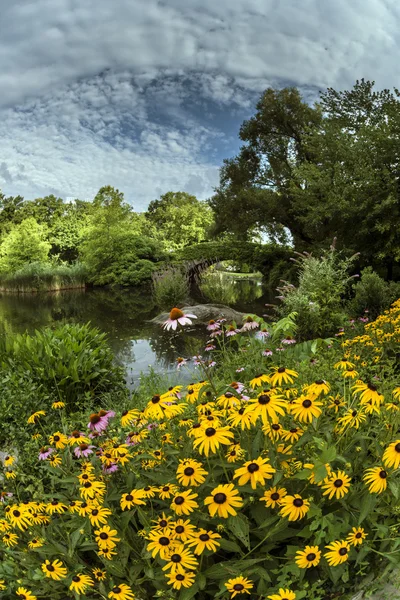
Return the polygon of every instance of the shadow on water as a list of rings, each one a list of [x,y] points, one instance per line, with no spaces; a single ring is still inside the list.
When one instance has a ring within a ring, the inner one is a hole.
[[[183,371],[177,375],[176,370],[176,359],[180,356],[187,358],[196,355],[203,349],[207,335],[204,327],[185,328],[185,334],[167,333],[160,327],[148,322],[159,312],[153,301],[150,289],[142,288],[125,290],[117,289],[102,289],[72,290],[42,294],[0,294],[0,322],[4,333],[32,332],[42,326],[53,326],[64,322],[84,323],[88,322],[107,334],[110,345],[116,357],[116,361],[126,368],[128,386],[133,387],[137,384],[141,372],[148,372],[151,367],[157,372],[174,372],[174,381],[184,381],[193,376]],[[218,302],[231,305],[244,312],[254,312],[261,315],[265,309],[264,305],[267,301],[261,281],[243,280],[233,284],[228,281],[214,286],[220,295],[213,298],[203,292],[193,298],[193,303]]]

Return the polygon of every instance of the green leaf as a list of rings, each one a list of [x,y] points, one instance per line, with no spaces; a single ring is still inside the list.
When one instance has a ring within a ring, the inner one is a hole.
[[[249,528],[249,524],[247,518],[243,514],[239,514],[233,517],[229,517],[227,520],[227,527],[234,535],[238,539],[244,544],[247,549],[250,549]]]
[[[199,585],[195,584],[189,588],[187,588],[183,589],[179,595],[179,600],[191,600],[196,594],[199,590]]]
[[[358,523],[360,525],[362,522],[373,509],[376,503],[377,499],[374,495],[368,493],[362,498],[361,503],[361,508],[360,515]]]
[[[332,446],[333,447],[328,448],[322,452],[320,459],[322,463],[326,464],[331,462],[335,459],[337,454],[336,449],[336,448]]]
[[[220,546],[221,548],[230,552],[240,553],[241,555],[242,551],[241,549],[237,543],[230,540],[224,539],[226,538],[222,538],[219,540]]]
[[[206,586],[206,577],[201,573],[199,573],[196,578],[196,581],[199,588],[199,590],[204,590]]]

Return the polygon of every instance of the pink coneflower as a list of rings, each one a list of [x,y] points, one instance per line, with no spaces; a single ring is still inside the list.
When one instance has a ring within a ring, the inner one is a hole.
[[[202,356],[200,355],[196,356],[193,356],[193,363],[196,367],[197,366],[201,365],[203,361],[202,360]]]
[[[78,446],[74,449],[74,452],[75,456],[79,458],[86,457],[93,453],[93,448],[94,450],[95,446],[83,443]]]
[[[243,325],[241,329],[241,331],[249,331],[255,329],[257,329],[259,327],[259,323],[256,321],[255,321],[253,317],[249,315],[245,320]]]
[[[116,463],[112,463],[108,465],[104,464],[102,465],[102,469],[105,474],[109,474],[117,471],[118,470],[118,466]]]
[[[262,353],[263,356],[272,356],[273,354],[272,350],[271,350],[267,348],[268,349],[265,349]]]
[[[244,388],[245,386],[243,383],[234,381],[230,383],[229,387],[233,388],[234,389],[240,394]]]
[[[220,323],[213,320],[211,320],[208,322],[207,329],[209,331],[215,331],[219,329],[220,329]]]
[[[116,414],[115,411],[111,410],[107,411],[103,410],[100,410],[99,413],[100,416],[103,416],[107,418],[107,419],[111,419],[111,418],[115,417]]]
[[[282,347],[281,347],[277,347],[276,350],[276,352],[282,352],[286,349]]]
[[[222,330],[217,330],[213,331],[210,335],[210,338],[214,338],[223,334]]]
[[[237,328],[236,329],[234,325],[230,325],[226,331],[225,329],[225,335],[228,337],[234,336],[238,334],[240,331],[241,330]]]
[[[4,492],[0,492],[0,502],[3,503],[7,500],[6,499],[13,497],[13,494],[11,492],[7,492],[3,491]]]
[[[89,418],[88,428],[92,430],[93,431],[101,432],[105,430],[107,428],[108,424],[108,418],[104,415],[99,414],[101,413],[92,413]]]
[[[145,427],[150,431],[158,427],[159,425],[158,423],[154,422],[149,424]]]
[[[247,396],[242,394],[241,396],[241,400],[247,401],[250,400],[250,397]]]
[[[235,370],[237,371],[235,372],[239,373],[245,370],[245,368],[243,367],[241,367]]]
[[[179,369],[183,367],[188,361],[188,359],[185,359],[181,357],[178,357],[177,360],[177,369]]]
[[[216,361],[210,360],[211,361],[206,361],[205,366],[209,368],[213,367],[217,364]]]
[[[287,345],[295,344],[296,342],[296,340],[290,337],[284,338],[286,339],[281,340],[281,343]]]
[[[39,460],[46,460],[54,451],[54,449],[50,447],[42,447],[40,450],[40,451],[38,456]]]
[[[203,349],[208,352],[209,351],[215,350],[216,348],[216,346],[212,344],[209,344]]]
[[[260,339],[264,339],[269,337],[270,335],[269,331],[265,328],[263,328],[263,329],[256,333],[256,337]]]
[[[169,317],[163,324],[163,328],[167,330],[173,329],[174,331],[177,329],[178,323],[183,326],[192,324],[191,318],[198,318],[192,314],[185,314],[178,308],[174,307],[170,312]]]

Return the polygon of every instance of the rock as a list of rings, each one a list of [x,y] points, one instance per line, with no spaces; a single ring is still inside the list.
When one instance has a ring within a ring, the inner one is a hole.
[[[230,307],[220,304],[200,304],[202,305],[186,306],[182,308],[182,312],[196,315],[197,319],[193,320],[193,325],[202,325],[206,324],[211,320],[216,320],[220,318],[225,318],[229,322],[234,321],[238,324],[241,324],[246,313],[239,312]],[[149,321],[158,325],[162,325],[169,317],[169,313],[162,313]]]

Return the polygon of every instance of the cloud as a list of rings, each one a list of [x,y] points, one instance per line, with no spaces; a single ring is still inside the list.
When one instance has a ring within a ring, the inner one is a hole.
[[[400,5],[394,0],[253,0],[112,0],[12,0],[0,0],[1,19],[0,24],[0,133],[2,137],[2,161],[0,165],[0,186],[9,193],[21,193],[30,197],[51,192],[65,196],[94,194],[102,184],[112,184],[125,191],[128,199],[141,208],[160,193],[172,189],[183,189],[207,198],[218,179],[218,168],[223,157],[233,154],[238,145],[234,135],[243,119],[250,114],[259,93],[269,85],[300,85],[311,95],[328,86],[343,88],[351,86],[358,77],[375,79],[380,87],[400,86],[398,61]]]

